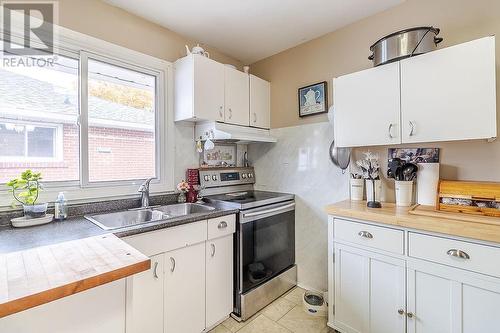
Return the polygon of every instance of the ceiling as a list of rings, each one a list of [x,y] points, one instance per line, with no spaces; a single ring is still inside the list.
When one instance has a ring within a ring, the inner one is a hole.
[[[109,3],[199,42],[215,47],[220,51],[239,60],[245,64],[249,64],[330,32],[356,21],[402,3],[405,0],[140,0],[103,0]]]

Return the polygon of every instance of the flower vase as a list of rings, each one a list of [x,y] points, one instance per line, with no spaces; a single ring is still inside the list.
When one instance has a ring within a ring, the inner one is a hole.
[[[42,218],[46,216],[46,213],[48,205],[47,203],[41,203],[43,204],[23,205],[24,215],[27,219],[38,218]]]
[[[186,196],[185,192],[180,192],[177,200],[178,203],[185,203],[186,201]]]

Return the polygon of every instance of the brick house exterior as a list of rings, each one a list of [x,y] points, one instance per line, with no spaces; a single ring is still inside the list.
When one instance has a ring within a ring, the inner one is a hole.
[[[23,170],[30,169],[42,173],[44,181],[79,180],[79,135],[76,123],[76,113],[78,102],[74,91],[63,94],[44,82],[0,69],[0,124],[5,123],[56,124],[62,125],[62,134],[58,138],[63,141],[57,160],[40,162],[30,161],[3,161],[0,155],[0,184],[19,175]],[[90,96],[89,101],[89,181],[102,181],[146,178],[155,174],[155,155],[154,112],[130,107]],[[24,100],[20,100],[18,96],[30,96]],[[2,134],[0,130],[0,146],[2,143]],[[47,99],[47,94],[51,94],[50,100]],[[11,88],[23,85],[18,89]]]

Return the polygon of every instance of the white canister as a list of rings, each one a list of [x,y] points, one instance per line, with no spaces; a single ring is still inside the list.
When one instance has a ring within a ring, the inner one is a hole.
[[[350,196],[351,200],[358,201],[362,201],[364,196],[364,179],[357,179],[351,178],[350,181]]]
[[[421,205],[426,205],[433,206],[436,204],[436,200],[438,188],[439,178],[439,163],[418,163],[417,184],[417,203]]]
[[[374,201],[373,198],[373,184],[372,180],[368,179],[366,179],[366,187],[367,201]],[[375,201],[379,201],[381,200],[382,190],[382,184],[381,180],[375,180]]]
[[[413,181],[395,181],[396,203],[397,206],[401,206],[406,207],[411,205],[412,203],[413,185]]]

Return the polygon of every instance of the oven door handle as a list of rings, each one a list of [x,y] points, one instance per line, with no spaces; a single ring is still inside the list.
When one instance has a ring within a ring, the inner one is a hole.
[[[279,211],[286,209],[291,208],[295,206],[295,203],[291,203],[286,205],[269,209],[260,211],[245,213],[243,214],[243,218],[252,217],[256,216],[263,215]]]

